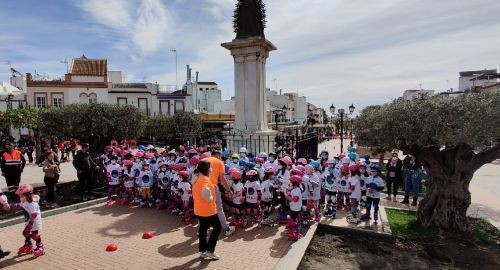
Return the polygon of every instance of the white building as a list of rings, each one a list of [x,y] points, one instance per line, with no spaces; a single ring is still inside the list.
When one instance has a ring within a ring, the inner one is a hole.
[[[198,81],[198,72],[196,72],[196,76],[194,79],[192,76],[192,70],[187,64],[187,75],[186,82],[183,88],[187,95],[189,95],[192,106],[194,112],[207,112],[211,113],[216,112],[214,105],[222,100],[221,95],[221,91],[218,86],[215,82],[206,82]]]
[[[0,81],[0,111],[4,111],[8,109],[8,108],[15,109],[26,106],[26,93],[20,89],[6,82]]]
[[[421,89],[419,90],[405,90],[403,94],[403,99],[405,100],[409,100],[426,95],[430,96],[434,95],[435,90],[427,90]]]
[[[499,83],[500,74],[497,73],[497,69],[483,69],[485,70],[469,71],[463,71],[459,73],[460,77],[459,78],[459,92],[469,91],[478,88],[482,88]]]

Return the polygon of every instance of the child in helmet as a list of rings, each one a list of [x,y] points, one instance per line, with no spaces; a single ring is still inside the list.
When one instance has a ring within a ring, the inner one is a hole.
[[[232,213],[234,217],[231,221],[232,221],[232,225],[239,227],[243,227],[247,224],[243,216],[245,198],[244,193],[244,185],[241,181],[242,175],[239,170],[232,170],[231,175],[233,182],[232,186],[230,187],[233,193],[232,202]]]
[[[324,217],[331,217],[335,218],[336,214],[336,206],[335,206],[337,199],[338,183],[336,177],[335,160],[331,157],[327,162],[327,167],[322,175],[323,181],[323,188],[325,191],[325,206]]]
[[[185,164],[181,163],[178,163],[171,165],[172,169],[171,192],[171,196],[172,214],[176,215],[180,213],[183,207],[181,195],[181,192],[179,188],[179,184],[181,180],[181,176],[178,174],[182,171],[185,170]]]
[[[377,224],[378,218],[378,213],[380,198],[380,193],[384,188],[384,182],[381,176],[381,171],[379,165],[373,164],[370,169],[371,169],[370,175],[371,174],[366,183],[368,188],[367,193],[366,209],[366,213],[361,217],[361,220],[366,221],[370,220],[371,212],[372,205],[374,209],[374,224]]]
[[[183,210],[179,214],[187,224],[191,218],[191,214],[190,207],[192,199],[191,184],[189,181],[190,176],[189,172],[183,170],[179,172],[179,177],[180,181],[178,185],[178,188],[182,202],[182,208]]]
[[[340,174],[338,178],[338,191],[337,206],[338,208],[343,207],[348,207],[349,202],[347,201],[349,189],[348,183],[349,177],[349,173],[348,166],[342,166],[340,170]]]
[[[110,159],[109,164],[105,167],[107,180],[108,180],[108,198],[106,202],[107,205],[109,205],[115,200],[118,195],[120,187],[121,171],[121,167],[117,162],[117,157],[113,155]]]
[[[259,157],[255,159],[255,168],[253,169],[256,169],[259,175],[259,180],[262,180],[264,176],[265,172],[264,173],[265,168],[263,167],[264,161],[265,160]]]
[[[322,186],[320,177],[321,173],[321,164],[317,161],[311,161],[310,164],[313,169],[312,175],[310,177],[308,185],[308,189],[309,195],[307,203],[309,209],[314,209],[315,215],[315,221],[318,222],[320,221],[320,216],[319,203],[321,199],[321,186]]]
[[[243,193],[245,197],[246,207],[246,215],[248,216],[252,214],[255,218],[257,222],[260,222],[261,216],[260,202],[262,193],[258,172],[254,169],[252,169],[247,172],[247,181],[244,185]]]
[[[231,160],[227,162],[229,163],[228,164],[230,169],[237,169],[241,168],[239,166],[239,155],[237,153],[233,153],[231,156]]]
[[[361,199],[360,176],[359,168],[358,165],[351,165],[349,168],[351,176],[349,179],[350,202],[351,209],[351,213],[347,217],[347,221],[350,223],[358,224],[360,221],[358,217],[358,210],[359,200]]]
[[[21,184],[15,193],[20,199],[20,203],[9,204],[4,196],[0,199],[0,203],[5,211],[9,211],[17,209],[22,209],[25,215],[25,227],[22,233],[25,238],[25,242],[23,246],[19,248],[18,255],[28,254],[33,253],[35,258],[44,255],[44,246],[41,239],[40,232],[42,225],[41,213],[39,205],[39,196],[33,193],[33,187],[28,184]],[[34,250],[32,244],[32,238],[36,243],[36,247]]]
[[[328,150],[324,149],[320,152],[320,157],[318,161],[320,164],[321,168],[325,169],[328,165],[327,162],[329,158],[329,154]]]
[[[302,214],[302,218],[304,225],[307,225],[307,222],[311,220],[311,211],[312,205],[308,205],[307,203],[310,196],[312,200],[312,196],[313,188],[310,182],[310,180],[314,172],[314,168],[309,164],[308,164],[304,166],[304,171],[302,174],[299,169],[296,168],[292,170],[292,175],[298,175],[302,177],[301,187],[302,193],[302,207],[303,209]],[[309,190],[310,187],[310,192]]]
[[[363,209],[365,207],[366,199],[367,188],[366,184],[367,180],[370,175],[366,170],[367,166],[364,162],[360,162],[359,164],[360,180],[361,196],[360,205]]]
[[[302,192],[300,188],[302,182],[302,178],[298,175],[294,175],[290,177],[290,181],[291,189],[286,191],[285,195],[286,199],[290,202],[290,217],[293,223],[291,223],[292,225],[287,227],[291,229],[289,233],[289,239],[294,240],[300,239],[302,235],[301,232],[301,227],[298,221],[299,215],[302,209]]]
[[[153,201],[152,194],[152,188],[154,184],[154,179],[152,171],[149,168],[150,165],[148,161],[144,161],[142,165],[142,169],[140,172],[139,177],[140,181],[140,185],[142,192],[142,199],[140,203],[141,207],[148,206],[152,207],[154,203]]]
[[[135,193],[134,186],[135,188],[135,174],[133,170],[132,171],[133,161],[129,160],[124,160],[121,174],[122,180],[124,186],[124,190],[122,198],[123,200],[123,204],[124,204],[128,203],[131,207],[134,203]]]
[[[271,152],[267,157],[267,158],[263,165],[265,169],[266,167],[272,166],[275,170],[275,172],[278,168],[277,169],[278,164],[276,163],[277,157],[277,155],[273,152]]]
[[[162,161],[163,162],[158,163],[159,167],[157,171],[154,176],[155,176],[157,185],[158,186],[157,191],[158,196],[157,197],[157,209],[159,210],[166,206],[168,200],[170,196],[170,185],[171,185],[170,181],[172,177],[172,175],[168,168],[168,167],[167,163]]]
[[[281,207],[280,212],[277,217],[278,220],[283,221],[287,221],[287,213],[289,209],[289,201],[287,200],[285,195],[288,190],[290,182],[290,167],[292,164],[291,157],[286,156],[278,161],[278,169],[275,175],[276,179],[280,185],[280,189],[278,194],[278,198],[280,202]]]
[[[273,208],[273,190],[274,190],[280,187],[274,184],[274,180],[275,170],[273,166],[269,166],[264,169],[265,174],[263,180],[261,184],[262,194],[260,206],[263,211],[263,217],[267,224],[274,223],[274,220],[269,218],[271,212]]]

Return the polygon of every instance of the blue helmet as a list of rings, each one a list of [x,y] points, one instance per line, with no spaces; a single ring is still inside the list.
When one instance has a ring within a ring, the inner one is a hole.
[[[145,150],[145,146],[144,145],[140,145],[139,144],[138,149],[144,151]]]
[[[244,160],[239,160],[238,165],[239,163],[239,167],[240,166],[246,165],[246,161]]]
[[[226,174],[230,174],[229,173],[230,166],[227,164],[225,164],[225,170]]]
[[[352,160],[356,159],[357,155],[356,153],[352,152],[351,151],[348,155],[348,157]]]
[[[377,164],[372,164],[370,167],[371,170],[377,170],[380,174],[381,170],[381,169],[379,165]]]
[[[246,162],[245,166],[246,166],[251,169],[253,169],[255,167],[255,163],[251,162]]]
[[[362,157],[365,159],[370,159],[370,155],[368,154],[366,154]]]
[[[372,182],[373,183],[368,184],[368,188],[375,189],[377,189],[379,187],[376,183]]]
[[[321,149],[320,155],[326,153],[328,155],[329,155],[329,151],[325,149],[323,149],[322,151]]]
[[[317,161],[312,161],[308,164],[310,165],[315,169],[317,170],[320,169],[321,166],[319,162]]]
[[[224,150],[223,152],[222,150],[221,157],[228,157],[228,151]]]

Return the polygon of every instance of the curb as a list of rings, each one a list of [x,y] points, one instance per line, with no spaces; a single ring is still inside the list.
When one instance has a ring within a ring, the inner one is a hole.
[[[309,227],[305,236],[299,240],[291,244],[285,253],[285,255],[281,257],[277,264],[275,265],[274,270],[284,270],[297,269],[301,262],[318,228],[318,223],[315,223]]]
[[[105,197],[89,201],[75,204],[58,208],[57,209],[53,209],[42,212],[42,216],[45,218],[46,217],[52,216],[64,213],[75,210],[92,206],[102,203],[103,203],[108,199]],[[24,217],[21,216],[0,222],[0,228],[3,228],[19,224],[26,222],[25,221]]]
[[[392,234],[379,233],[367,230],[355,229],[347,227],[343,227],[333,226],[326,224],[322,224],[320,223],[318,227],[319,230],[327,233],[336,235],[349,234],[355,234],[362,235],[379,239],[380,240],[387,242],[392,243],[394,242],[394,238]]]

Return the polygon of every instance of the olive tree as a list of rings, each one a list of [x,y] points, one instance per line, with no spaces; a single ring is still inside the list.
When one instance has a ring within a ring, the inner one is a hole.
[[[469,184],[475,171],[483,165],[500,157],[500,94],[486,93],[469,93],[455,98],[425,97],[417,98],[409,101],[403,100],[397,100],[381,106],[371,106],[364,109],[355,121],[355,133],[360,145],[399,149],[411,154],[422,162],[429,175],[428,188],[424,199],[420,202],[417,214],[418,219],[424,227],[430,227],[442,229],[450,229],[467,230],[469,225],[466,215],[467,210],[471,202],[471,195],[469,189]]]

